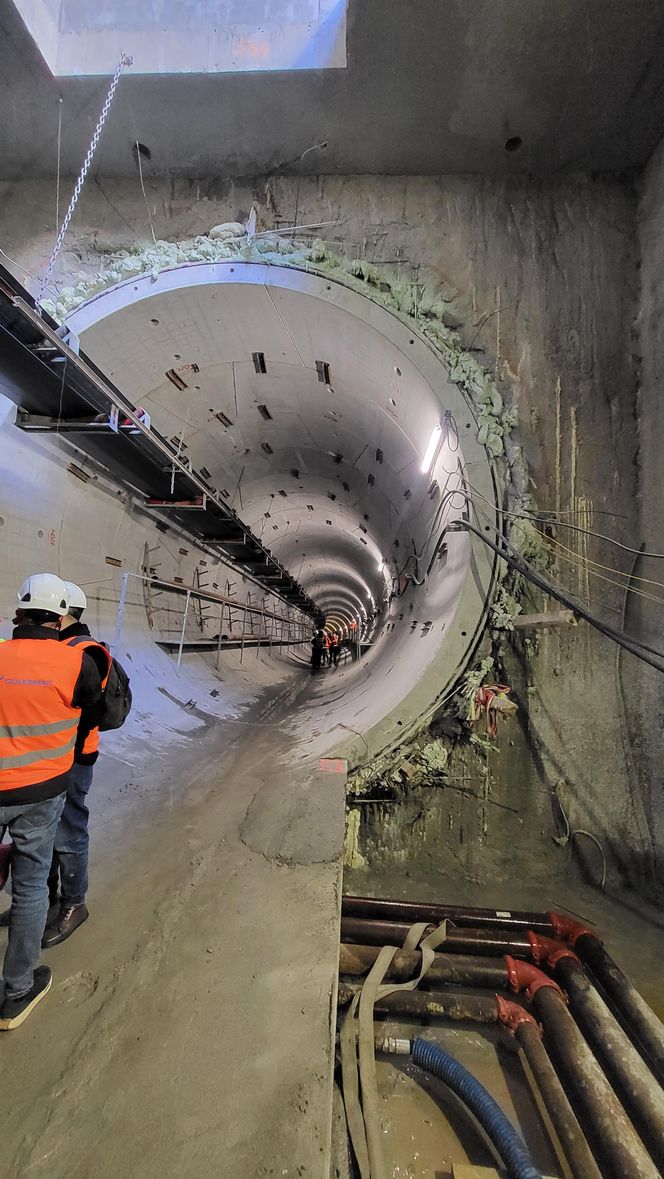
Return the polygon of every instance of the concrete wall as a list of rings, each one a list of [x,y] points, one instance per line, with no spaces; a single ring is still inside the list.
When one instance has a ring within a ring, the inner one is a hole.
[[[664,149],[663,143],[654,156],[641,181],[638,222],[641,268],[640,300],[637,335],[640,376],[638,395],[639,447],[638,451],[639,519],[636,546],[642,544],[647,552],[664,553],[664,481],[662,477],[662,441],[664,429]],[[629,700],[628,717],[641,791],[652,836],[654,854],[661,875],[664,863],[664,689],[660,673],[641,664],[626,667],[626,684]],[[664,567],[663,561],[645,556],[636,559],[633,566],[632,590],[640,589],[653,597],[640,597],[631,592],[627,614],[627,626],[646,642],[658,649],[664,648],[662,637],[662,606],[652,599],[663,599]]]
[[[522,434],[540,507],[562,513],[583,528],[597,528],[628,542],[638,533],[637,484],[636,376],[632,334],[638,291],[635,192],[619,180],[574,176],[540,181],[520,179],[347,177],[293,180],[273,177],[249,183],[155,183],[147,192],[157,238],[183,239],[225,220],[242,218],[255,200],[266,224],[290,225],[297,205],[299,225],[334,221],[320,233],[348,254],[395,265],[406,276],[435,277],[458,289],[467,344],[480,349],[519,408]],[[572,630],[547,632],[508,662],[520,707],[520,721],[503,744],[495,771],[504,787],[502,798],[528,815],[518,834],[532,861],[558,854],[551,837],[561,831],[552,818],[552,791],[560,792],[572,826],[589,830],[601,840],[610,861],[637,882],[652,871],[652,807],[647,815],[629,752],[632,736],[617,678],[616,649],[583,624]],[[90,183],[77,212],[59,278],[100,266],[96,251],[148,238],[147,217],[138,184]],[[607,620],[620,623],[625,602],[624,581],[605,571],[590,575],[585,559],[629,571],[628,557],[583,533],[557,529],[554,539],[572,552],[556,549],[555,575]],[[32,272],[41,271],[52,243],[54,198],[51,185],[1,185],[3,248]],[[497,813],[488,838],[513,845],[515,831],[504,828]],[[602,866],[594,846],[586,840],[589,872],[598,878]]]

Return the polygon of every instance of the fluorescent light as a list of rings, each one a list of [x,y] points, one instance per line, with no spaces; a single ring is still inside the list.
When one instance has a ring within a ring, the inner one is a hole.
[[[439,421],[432,430],[422,463],[421,468],[422,473],[428,474],[432,465],[436,451],[438,447],[442,433],[442,426]]]

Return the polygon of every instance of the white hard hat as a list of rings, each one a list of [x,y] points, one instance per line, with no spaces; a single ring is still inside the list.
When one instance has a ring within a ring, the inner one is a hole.
[[[45,610],[61,616],[68,614],[69,604],[68,586],[59,576],[49,573],[39,573],[30,576],[22,585],[17,595],[18,607],[25,610]]]
[[[74,583],[70,582],[66,582],[69,600],[69,607],[79,608],[83,610],[87,608],[87,599],[85,594],[81,588]]]

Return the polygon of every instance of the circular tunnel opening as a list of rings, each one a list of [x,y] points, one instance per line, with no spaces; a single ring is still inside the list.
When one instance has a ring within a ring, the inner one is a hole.
[[[240,518],[306,590],[333,629],[349,641],[359,639],[362,658],[342,666],[340,678],[324,677],[315,687],[318,697],[336,702],[325,731],[346,726],[379,746],[398,735],[452,689],[471,654],[483,626],[494,568],[486,550],[453,525],[464,517],[468,484],[491,503],[495,502],[493,474],[486,452],[469,428],[473,408],[429,342],[413,330],[413,323],[345,285],[295,268],[236,263],[187,264],[123,283],[94,297],[71,314],[67,321],[85,351],[126,395],[149,412],[152,423],[234,508]]]

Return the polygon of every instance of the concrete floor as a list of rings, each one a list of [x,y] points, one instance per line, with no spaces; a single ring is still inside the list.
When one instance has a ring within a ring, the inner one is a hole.
[[[99,763],[92,798],[93,856],[89,922],[71,940],[47,954],[55,979],[52,993],[23,1029],[2,1039],[3,1074],[11,1079],[11,1102],[5,1102],[2,1135],[3,1175],[8,1179],[43,1176],[53,1179],[118,1176],[255,1177],[273,1175],[328,1179],[331,1106],[330,1018],[334,1008],[345,774],[319,771],[318,761],[295,759],[294,738],[279,716],[302,684],[299,680],[266,692],[259,705],[194,739],[197,749],[144,758],[135,748],[133,769],[109,758]]]

